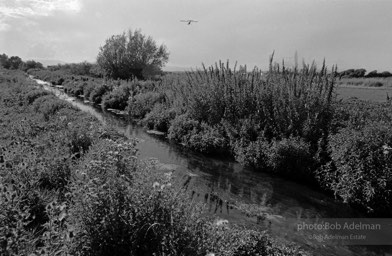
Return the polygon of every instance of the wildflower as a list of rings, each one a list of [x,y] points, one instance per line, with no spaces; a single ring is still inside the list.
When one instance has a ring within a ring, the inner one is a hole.
[[[159,188],[160,184],[158,182],[154,182],[153,185],[153,187],[154,189]]]
[[[382,146],[383,152],[384,156],[385,155],[389,154],[389,151],[392,150],[391,146],[390,148],[387,144],[385,144]]]
[[[172,176],[172,172],[166,172],[168,173],[164,173],[164,177],[168,180],[170,180]]]
[[[215,221],[215,225],[219,226],[223,226],[228,225],[229,221],[224,219],[219,219]]]

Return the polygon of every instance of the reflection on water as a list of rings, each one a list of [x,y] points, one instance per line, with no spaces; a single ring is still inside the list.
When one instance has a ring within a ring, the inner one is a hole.
[[[116,130],[130,138],[135,136],[140,141],[138,145],[139,153],[139,158],[144,159],[156,158],[160,163],[159,168],[166,172],[173,171],[180,178],[190,194],[192,200],[204,202],[209,213],[227,220],[231,223],[248,224],[259,224],[268,229],[270,233],[281,239],[296,242],[305,248],[312,251],[317,255],[379,255],[378,248],[366,247],[343,246],[339,247],[325,244],[317,244],[294,232],[287,222],[288,219],[332,218],[347,217],[360,217],[352,209],[319,192],[299,184],[262,173],[252,171],[230,160],[207,157],[197,153],[191,152],[160,137],[147,134],[141,127],[133,125],[124,120],[77,100],[73,100],[65,94],[44,84],[45,89],[53,91],[56,95],[98,118],[104,124],[113,126]],[[234,206],[242,203],[258,205],[264,212],[263,218],[248,217],[243,214]]]

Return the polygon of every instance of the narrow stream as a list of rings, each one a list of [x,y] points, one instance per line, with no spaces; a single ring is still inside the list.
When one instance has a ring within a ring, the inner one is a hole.
[[[172,171],[183,180],[192,196],[192,199],[205,202],[208,212],[218,218],[228,220],[229,223],[260,225],[268,229],[272,236],[283,240],[297,243],[307,250],[317,255],[387,255],[384,251],[390,251],[390,247],[370,246],[337,246],[332,244],[320,243],[296,232],[289,220],[300,218],[304,220],[312,218],[349,218],[360,217],[355,211],[344,205],[321,193],[299,184],[263,173],[253,171],[244,167],[237,163],[229,160],[208,157],[185,149],[181,146],[175,145],[160,137],[148,134],[142,127],[133,125],[120,118],[101,110],[82,101],[68,96],[64,93],[50,86],[44,81],[33,79],[45,89],[53,92],[60,98],[68,101],[82,110],[92,114],[105,124],[109,124],[129,138],[135,137],[140,141],[138,145],[140,159],[146,159],[153,158],[159,161],[161,169],[168,171]],[[246,216],[230,206],[230,202],[253,204],[260,206],[265,213],[265,219],[262,220]]]

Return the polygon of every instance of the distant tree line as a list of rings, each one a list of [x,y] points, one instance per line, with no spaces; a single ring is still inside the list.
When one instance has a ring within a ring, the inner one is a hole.
[[[6,69],[22,69],[20,70],[26,71],[29,69],[37,68],[38,69],[42,69],[44,68],[42,64],[42,63],[34,61],[35,60],[29,60],[25,62],[19,57],[17,56],[13,56],[9,57],[4,53],[0,55],[0,66]]]
[[[364,69],[349,69],[339,73],[339,77],[342,78],[370,78],[379,77],[377,78],[391,77],[392,75],[390,72],[386,71],[379,73],[378,74],[377,70],[374,70],[366,74],[366,70]]]

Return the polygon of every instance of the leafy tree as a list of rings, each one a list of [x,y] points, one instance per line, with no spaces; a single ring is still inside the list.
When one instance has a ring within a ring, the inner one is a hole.
[[[344,71],[339,74],[340,78],[344,77],[349,78],[357,78],[364,77],[366,70],[364,69],[349,69]]]
[[[370,72],[365,76],[368,77],[377,77],[378,75],[377,70],[374,70]]]
[[[104,46],[100,47],[100,51],[97,57],[97,64],[104,70],[105,74],[115,79],[119,78],[124,79],[135,77],[142,79],[148,78],[160,73],[163,66],[167,63],[169,54],[165,45],[157,46],[156,42],[149,36],[143,35],[139,29],[134,31],[128,30],[128,32],[118,35],[114,35],[107,39]]]
[[[29,60],[25,62],[21,65],[22,70],[27,71],[29,69],[37,68],[38,69],[42,69],[44,68],[42,63],[34,61],[35,60]]]
[[[352,75],[353,77],[357,77],[357,78],[361,77],[365,77],[364,76],[366,72],[366,70],[364,69],[356,69]]]
[[[385,71],[381,73],[380,76],[381,77],[391,77],[392,75],[389,71]]]
[[[101,67],[97,64],[93,63],[89,71],[90,72],[90,76],[99,77],[103,77],[104,72]]]
[[[9,58],[10,69],[19,69],[20,67],[23,63],[22,59],[20,57],[16,56],[13,56]]]
[[[6,54],[2,54],[1,56],[0,54],[0,66],[5,67],[3,68],[9,69],[10,65],[8,57]]]

